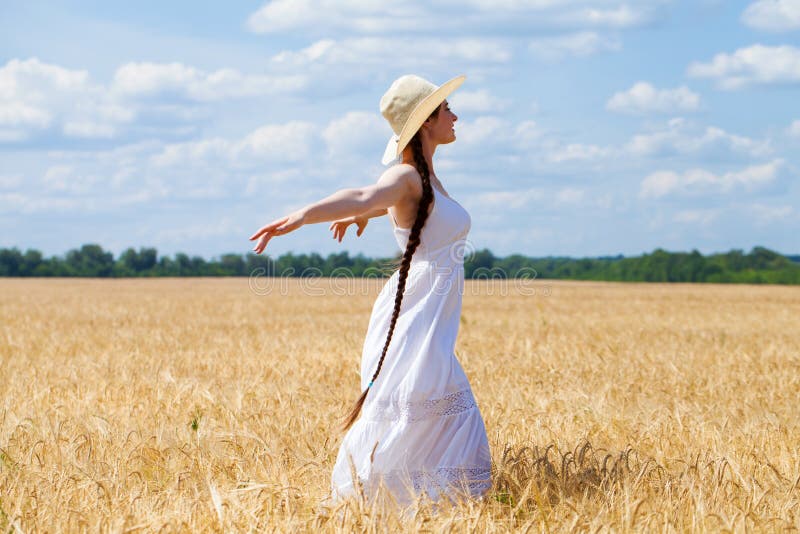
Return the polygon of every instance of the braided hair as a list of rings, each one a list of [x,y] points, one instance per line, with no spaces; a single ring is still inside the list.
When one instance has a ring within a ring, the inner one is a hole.
[[[415,167],[422,178],[422,192],[415,221],[411,229],[406,248],[400,263],[398,278],[398,283],[394,306],[385,343],[375,371],[368,385],[351,409],[342,426],[343,431],[349,429],[358,417],[370,388],[378,376],[388,349],[399,314],[412,257],[420,242],[421,231],[428,217],[428,209],[433,199],[433,192],[430,180],[430,172],[422,148],[421,134],[418,130],[409,143],[413,153]],[[438,108],[431,114],[430,118],[435,118],[438,114]]]

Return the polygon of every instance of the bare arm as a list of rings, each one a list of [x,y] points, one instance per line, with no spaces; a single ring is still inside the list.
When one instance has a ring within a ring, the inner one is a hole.
[[[409,166],[397,166],[387,169],[376,184],[360,188],[343,189],[321,200],[274,221],[260,228],[249,240],[259,239],[253,250],[260,255],[272,237],[288,233],[303,225],[327,221],[333,221],[347,217],[364,216],[368,214],[372,217],[385,214],[388,208],[400,202],[412,191],[411,181],[415,171],[408,172]]]
[[[350,189],[342,189],[319,201],[306,206],[299,210],[303,224],[312,224],[354,216],[358,216],[371,209],[367,201],[365,192],[365,188],[352,188]]]
[[[390,168],[375,184],[361,188],[341,190],[323,199],[300,210],[303,217],[303,224],[310,224],[341,219],[353,216],[360,216],[366,218],[370,218],[386,214],[387,208],[400,202],[409,192],[408,172],[402,169]]]
[[[358,215],[365,219],[369,219],[382,216],[388,213],[388,208],[380,208]]]

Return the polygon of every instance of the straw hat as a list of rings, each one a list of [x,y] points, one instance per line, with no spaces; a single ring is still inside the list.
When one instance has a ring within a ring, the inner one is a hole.
[[[380,111],[389,123],[394,133],[389,140],[381,162],[386,166],[400,156],[414,135],[434,110],[456,89],[466,80],[464,75],[457,76],[438,87],[430,82],[418,76],[412,75],[406,75],[395,80],[380,101]]]

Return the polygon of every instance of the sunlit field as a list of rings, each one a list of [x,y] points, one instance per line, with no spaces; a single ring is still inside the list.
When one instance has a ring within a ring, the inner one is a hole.
[[[487,427],[493,458],[493,488],[484,500],[434,508],[423,502],[402,516],[390,507],[369,507],[355,499],[328,510],[322,506],[341,436],[335,429],[357,394],[360,356],[371,307],[383,281],[332,281],[209,279],[87,280],[0,280],[0,391],[0,531],[348,531],[377,530],[506,532],[511,531],[776,531],[800,527],[800,287],[686,285],[537,281],[525,285],[468,280],[456,352],[472,384]]]

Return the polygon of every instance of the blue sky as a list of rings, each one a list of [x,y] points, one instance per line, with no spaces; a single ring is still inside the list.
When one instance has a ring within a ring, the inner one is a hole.
[[[128,246],[154,246],[162,253],[184,252],[209,256],[250,250],[249,235],[261,225],[340,189],[374,183],[385,168],[379,162],[391,130],[378,111],[378,100],[395,78],[413,72],[438,84],[463,73],[468,80],[449,100],[458,117],[456,142],[438,149],[434,167],[448,192],[471,212],[471,245],[503,255],[637,255],[658,248],[710,252],[762,245],[788,254],[800,251],[800,0],[692,1],[650,0],[443,0],[386,4],[357,0],[280,0],[269,2],[23,2],[0,5],[0,247],[36,248],[51,256],[91,242],[118,253]],[[397,249],[388,220],[372,219],[364,235],[336,243],[323,223],[271,240],[266,253],[347,251],[375,257],[394,254]]]

